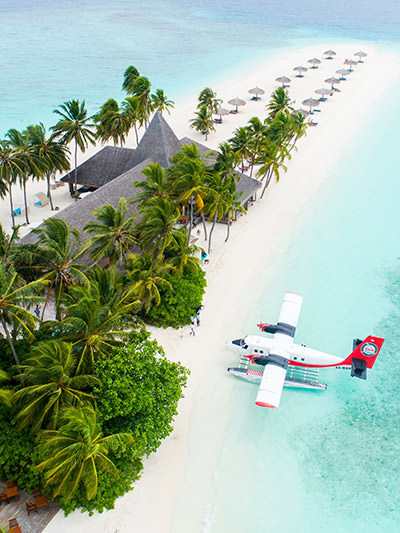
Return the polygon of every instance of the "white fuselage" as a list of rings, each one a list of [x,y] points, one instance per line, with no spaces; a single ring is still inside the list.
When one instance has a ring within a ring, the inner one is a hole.
[[[285,353],[291,364],[297,366],[324,367],[337,366],[344,362],[344,358],[309,348],[305,346],[292,343],[287,349],[286,347]],[[277,335],[272,338],[269,338],[256,335],[248,335],[243,338],[227,343],[229,349],[242,356],[267,356],[271,353],[276,353]]]

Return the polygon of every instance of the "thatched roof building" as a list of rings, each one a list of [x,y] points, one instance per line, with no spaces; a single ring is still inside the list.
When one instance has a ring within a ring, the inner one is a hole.
[[[77,184],[82,186],[98,188],[119,176],[129,168],[129,163],[135,151],[134,149],[124,148],[112,146],[106,146],[83,163],[77,167]],[[68,174],[60,180],[68,183],[75,183],[75,171],[71,170]]]
[[[151,163],[158,163],[165,168],[169,166],[171,157],[185,144],[195,143],[198,148],[200,155],[205,156],[206,163],[211,164],[215,161],[216,153],[205,146],[188,138],[178,139],[161,114],[157,112],[154,116],[150,124],[136,149],[122,148],[111,146],[107,146],[78,167],[78,184],[85,186],[96,188],[93,192],[73,203],[57,213],[57,217],[65,220],[74,227],[86,238],[82,228],[87,222],[94,219],[92,210],[108,203],[116,207],[121,197],[125,197],[128,201],[139,192],[134,186],[134,182],[145,180],[141,170]],[[248,203],[255,198],[256,191],[261,187],[261,183],[244,174],[238,172],[237,190],[243,193],[241,200],[242,204],[247,208]],[[34,243],[37,239],[35,234],[30,233],[20,240],[25,243]],[[136,210],[136,204],[128,203],[127,215],[131,216]],[[70,183],[74,183],[74,171],[68,174],[62,180]],[[83,264],[92,264],[91,257],[87,254],[81,258]]]

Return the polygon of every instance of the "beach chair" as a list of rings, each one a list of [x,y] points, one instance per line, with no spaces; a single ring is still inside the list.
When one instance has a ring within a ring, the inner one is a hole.
[[[21,529],[16,518],[13,518],[9,520],[9,533],[21,533]]]
[[[48,507],[48,504],[46,496],[42,495],[37,495],[39,496],[34,496],[35,504],[36,509],[46,506]]]
[[[37,199],[34,203],[34,205],[39,207],[43,207],[49,204],[49,200],[46,194],[42,192],[38,192],[33,196]]]

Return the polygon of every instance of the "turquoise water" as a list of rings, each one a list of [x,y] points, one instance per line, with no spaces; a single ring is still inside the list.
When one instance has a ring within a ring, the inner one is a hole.
[[[246,1],[245,6],[236,0],[152,0],[65,0],[56,2],[48,0],[0,0],[2,71],[0,82],[0,138],[11,126],[20,129],[40,120],[50,127],[55,121],[53,110],[62,103],[73,98],[86,99],[90,112],[94,112],[108,97],[121,98],[122,73],[132,63],[153,82],[154,87],[163,87],[170,98],[177,100],[190,91],[199,91],[205,83],[211,84],[227,77],[241,65],[256,64],[257,60],[285,48],[302,46],[328,40],[333,45],[336,40],[347,39],[391,40],[398,38],[399,18],[398,0],[359,0],[355,2],[337,1],[333,3],[309,0],[300,6],[297,0]]]
[[[216,470],[215,498],[205,531],[240,533],[274,532],[373,533],[380,531],[394,533],[400,530],[400,485],[398,479],[400,456],[399,394],[400,382],[398,359],[400,336],[398,329],[400,317],[400,212],[399,208],[400,186],[396,160],[400,137],[399,128],[393,128],[392,117],[400,114],[400,103],[391,102],[391,114],[384,98],[382,104],[373,112],[361,135],[356,138],[312,201],[311,211],[300,216],[289,247],[282,246],[278,260],[265,266],[266,274],[272,269],[278,273],[245,319],[243,332],[255,331],[258,319],[273,320],[280,307],[282,295],[288,289],[304,295],[304,303],[296,337],[297,341],[332,353],[347,354],[351,352],[353,338],[375,334],[386,338],[384,347],[366,382],[349,377],[349,372],[334,369],[321,371],[321,380],[328,383],[328,392],[318,393],[285,389],[279,411],[267,411],[254,407],[255,387],[243,382],[236,382],[230,398],[232,413]],[[273,316],[266,316],[265,309],[276,309]],[[233,483],[240,469],[240,483]],[[273,493],[267,493],[272,484]]]
[[[305,297],[296,340],[332,353],[349,353],[353,338],[373,333],[387,338],[384,348],[367,382],[352,379],[345,371],[327,370],[320,377],[329,384],[326,394],[285,390],[279,411],[270,412],[253,406],[256,389],[247,383],[234,382],[230,399],[232,410],[216,466],[214,493],[209,495],[209,509],[203,509],[204,525],[199,525],[195,511],[192,530],[219,533],[351,533],[397,532],[400,528],[399,447],[398,357],[400,306],[400,264],[398,251],[400,227],[398,160],[400,106],[389,92],[332,172],[314,198],[309,212],[300,214],[289,247],[285,241],[278,249],[279,257],[265,265],[265,273],[278,272],[250,313],[243,317],[243,332],[252,331],[259,319],[274,320],[265,309],[278,311],[284,291],[293,289]],[[40,119],[50,126],[54,120],[52,110],[67,99],[85,97],[92,112],[110,96],[121,97],[122,71],[133,63],[173,100],[229,75],[234,69],[287,48],[331,41],[367,39],[391,48],[398,48],[400,12],[397,0],[366,0],[333,2],[282,0],[236,2],[232,0],[143,1],[67,0],[58,3],[48,0],[1,0],[3,73],[0,83],[0,138],[9,127],[21,128]],[[265,491],[272,481],[277,480],[273,490]]]

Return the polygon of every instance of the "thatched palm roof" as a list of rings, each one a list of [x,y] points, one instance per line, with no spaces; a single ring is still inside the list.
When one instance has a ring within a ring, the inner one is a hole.
[[[181,146],[178,139],[159,111],[157,111],[151,121],[138,146],[130,160],[127,168],[132,168],[144,161],[145,159],[149,159],[155,163],[159,163],[162,167],[166,168],[170,166],[170,158],[179,150]]]
[[[133,185],[134,182],[143,180],[144,176],[140,171],[152,161],[146,160],[141,164],[127,171],[110,182],[98,189],[68,206],[55,215],[58,218],[64,219],[70,226],[76,228],[79,232],[83,240],[90,236],[84,233],[83,228],[86,223],[95,219],[92,211],[96,208],[104,205],[108,203],[116,207],[121,197],[125,197],[128,200],[132,198],[137,194],[137,190]],[[26,243],[35,243],[38,237],[32,232],[22,238],[19,242]],[[79,262],[85,265],[92,265],[93,261],[88,253],[80,257]],[[132,216],[136,211],[136,204],[129,203],[127,206],[127,216]]]
[[[134,149],[124,148],[112,146],[106,146],[82,164],[77,167],[77,184],[98,188],[119,176],[128,168],[128,164],[135,151]],[[61,179],[62,182],[75,183],[75,173],[72,169],[68,174]]]

